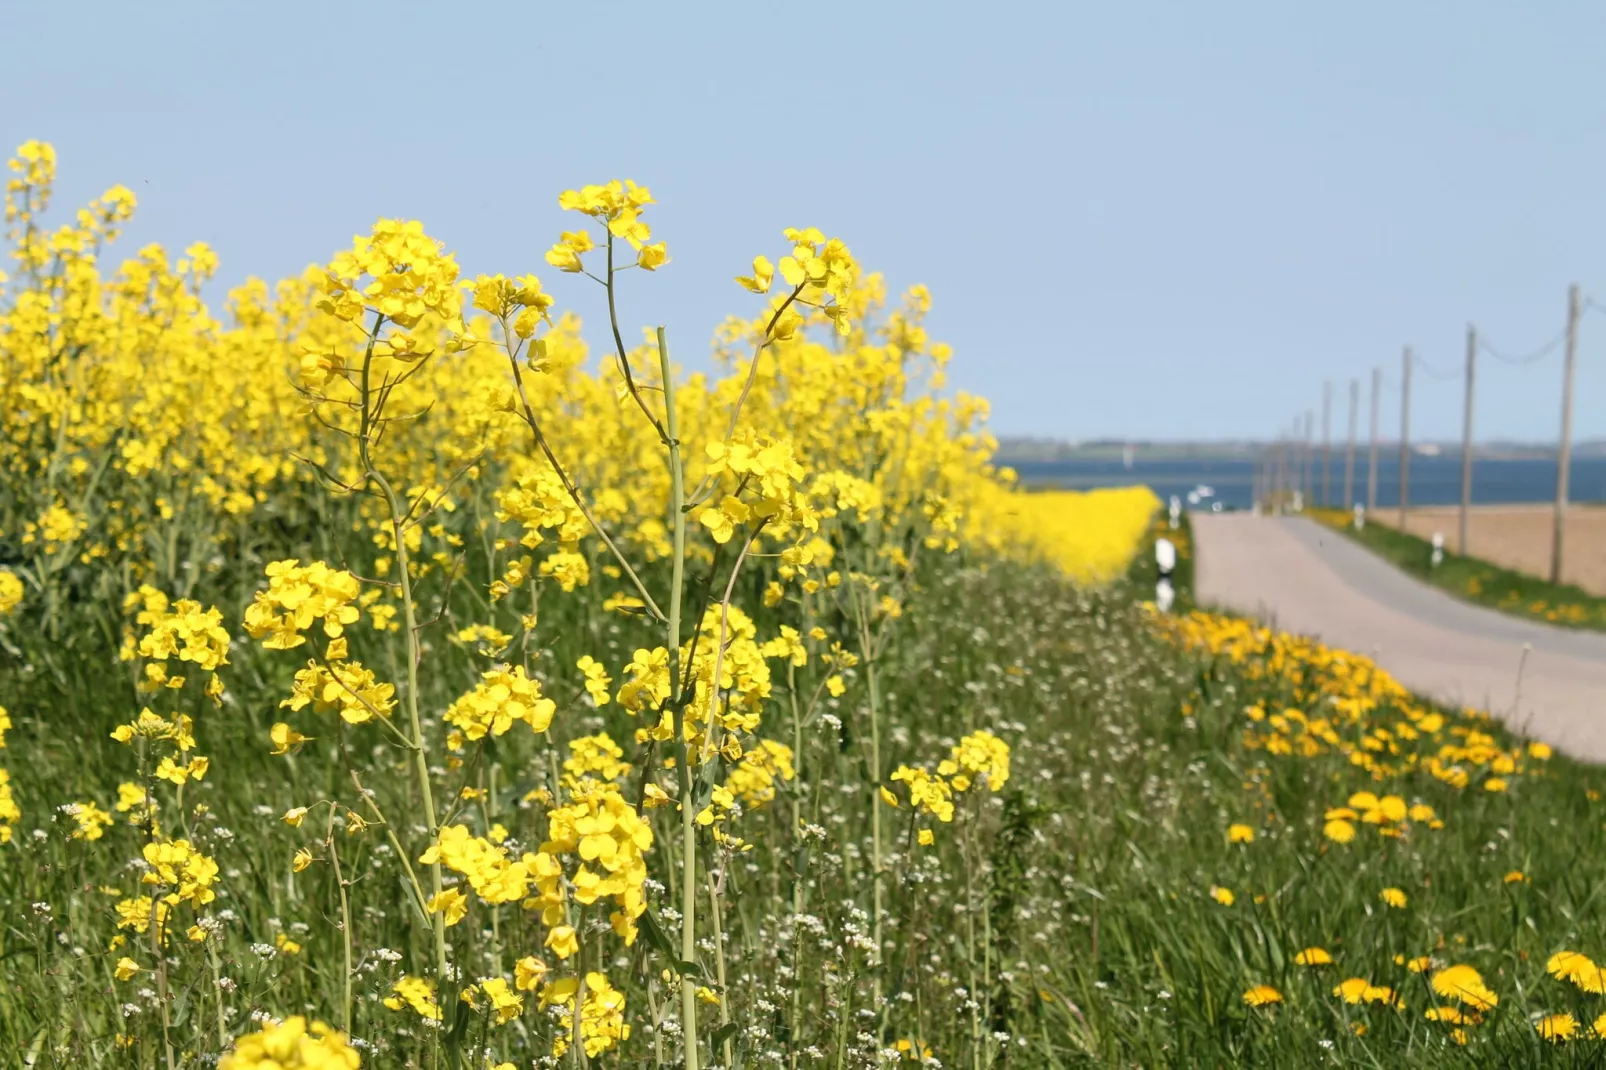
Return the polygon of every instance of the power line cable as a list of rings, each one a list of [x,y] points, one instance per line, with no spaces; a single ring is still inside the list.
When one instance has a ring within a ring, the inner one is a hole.
[[[1439,381],[1447,382],[1459,380],[1463,373],[1457,370],[1447,374],[1436,369],[1419,355],[1413,353],[1413,364],[1424,371],[1432,378]]]
[[[1510,355],[1489,344],[1480,333],[1478,337],[1478,348],[1499,361],[1514,366],[1527,366],[1540,360],[1554,352],[1567,338],[1567,329],[1563,328],[1560,333],[1542,346],[1527,354],[1519,356]]]

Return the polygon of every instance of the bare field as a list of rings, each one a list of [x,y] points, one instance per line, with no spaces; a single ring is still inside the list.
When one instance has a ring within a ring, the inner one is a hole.
[[[1469,555],[1544,579],[1549,579],[1554,508],[1549,505],[1473,506],[1469,516]],[[1606,507],[1572,505],[1567,515],[1562,580],[1606,597]],[[1410,509],[1407,520],[1408,532],[1429,540],[1436,531],[1444,535],[1446,551],[1458,550],[1459,508],[1454,506],[1435,506]],[[1380,508],[1370,520],[1397,528],[1398,512],[1392,508]]]

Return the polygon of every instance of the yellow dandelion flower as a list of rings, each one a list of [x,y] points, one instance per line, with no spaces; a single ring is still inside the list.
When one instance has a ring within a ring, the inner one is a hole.
[[[1559,1043],[1572,1038],[1578,1032],[1579,1024],[1577,1020],[1572,1014],[1563,1012],[1544,1016],[1535,1023],[1535,1027],[1540,1037],[1553,1043]]]
[[[1362,1002],[1368,990],[1372,987],[1369,981],[1363,978],[1350,978],[1343,981],[1332,989],[1333,995],[1340,997],[1345,1002],[1351,1004],[1358,1004]]]
[[[1434,991],[1441,996],[1455,999],[1459,1002],[1476,1010],[1489,1010],[1498,1004],[1498,996],[1485,986],[1480,973],[1471,965],[1457,964],[1442,969],[1433,975],[1430,983]]]
[[[1381,1003],[1387,1006],[1404,1007],[1393,987],[1379,986],[1368,984],[1362,994],[1362,999],[1369,1003]]]
[[[1552,955],[1546,965],[1547,973],[1559,980],[1569,981],[1582,990],[1594,994],[1606,993],[1606,972],[1586,955],[1564,949]]]
[[[1253,986],[1244,992],[1242,997],[1245,1003],[1252,1007],[1263,1007],[1283,1002],[1283,996],[1278,990],[1271,986],[1262,984]]]

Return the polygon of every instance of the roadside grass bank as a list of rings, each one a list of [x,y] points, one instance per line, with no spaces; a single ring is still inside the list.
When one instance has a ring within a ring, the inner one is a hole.
[[[1589,630],[1606,630],[1606,600],[1571,584],[1558,584],[1473,557],[1463,557],[1446,548],[1438,566],[1432,564],[1433,547],[1431,541],[1380,523],[1369,522],[1356,531],[1351,514],[1334,510],[1307,510],[1305,514],[1363,545],[1410,574],[1465,601],[1536,621]]]
[[[871,968],[856,894],[869,875],[858,798],[863,693],[855,688],[805,728],[796,780],[774,779],[775,798],[743,819],[742,837],[758,846],[721,866],[731,892],[720,944],[730,1020],[742,1023],[742,1065],[802,1065],[916,1065],[928,1056],[949,1067],[1597,1065],[1603,1046],[1589,1034],[1606,1006],[1593,956],[1606,956],[1597,925],[1606,777],[1464,714],[1419,704],[1363,659],[1213,614],[1153,615],[1150,543],[1125,581],[1103,591],[1078,588],[1047,568],[1004,562],[927,571],[880,666],[889,763],[918,762],[985,724],[1011,745],[1010,774],[1000,788],[956,795],[951,821],[911,808],[901,792],[888,807],[886,971]],[[360,888],[386,880],[390,862],[371,831],[308,839],[277,817],[307,800],[309,767],[277,758],[216,722],[202,730],[226,776],[190,785],[181,818],[224,866],[220,906],[230,914],[217,946],[232,1007],[318,1007],[339,1001],[342,947],[329,866],[294,869],[297,849],[339,847]],[[136,986],[112,977],[116,929],[99,886],[125,884],[105,863],[137,845],[141,831],[119,818],[87,840],[82,809],[29,810],[1,876],[9,969],[0,1007],[6,1043],[58,1067],[57,1046],[114,1053],[95,1065],[153,1066],[151,1045],[118,1046],[150,1011]],[[111,812],[124,751],[97,732],[62,733],[25,714],[10,740],[17,797],[97,799]],[[356,1035],[409,1062],[430,1034],[414,1014],[380,1005],[397,972],[376,949],[410,945],[406,918],[364,892],[354,923],[363,960]],[[454,931],[454,956],[471,963],[528,939],[517,912],[495,933]],[[189,976],[173,1032],[211,1031],[213,980]],[[122,717],[123,698],[85,680],[73,695],[75,724]],[[270,659],[245,649],[234,672],[243,695],[272,694]],[[650,1027],[591,1061],[599,1066],[653,1063]],[[515,843],[535,831],[513,784],[492,796]],[[638,993],[647,945],[605,960],[616,983]],[[800,860],[787,846],[794,804],[822,834]],[[529,1043],[503,1030],[486,1041],[524,1067]],[[601,732],[617,714],[599,709],[576,727]],[[884,985],[885,1017],[866,1015],[878,975]],[[780,907],[797,895],[801,940]],[[790,999],[800,998],[802,1035],[790,1034]]]

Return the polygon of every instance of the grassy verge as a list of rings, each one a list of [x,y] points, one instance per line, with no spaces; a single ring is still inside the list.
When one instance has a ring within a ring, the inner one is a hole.
[[[1126,579],[1133,589],[1134,596],[1141,600],[1152,600],[1159,575],[1158,565],[1155,555],[1155,543],[1162,538],[1170,540],[1176,549],[1177,558],[1172,577],[1172,584],[1175,595],[1174,612],[1184,612],[1193,609],[1194,571],[1191,522],[1188,513],[1182,513],[1175,529],[1171,528],[1167,512],[1158,511],[1146,533],[1139,551],[1133,558],[1128,568]]]
[[[1606,630],[1606,600],[1570,584],[1556,584],[1473,557],[1463,557],[1446,549],[1438,567],[1432,565],[1432,542],[1382,524],[1369,523],[1360,531],[1355,530],[1350,514],[1341,511],[1311,510],[1307,515],[1344,534],[1413,575],[1461,599],[1518,616],[1554,624],[1592,630]]]
[[[724,924],[725,1001],[745,1065],[858,1066],[912,1064],[923,1050],[953,1067],[1596,1065],[1600,1043],[1583,1039],[1606,997],[1545,971],[1558,950],[1606,954],[1598,924],[1606,774],[1523,745],[1490,724],[1421,705],[1361,660],[1214,615],[1177,615],[1160,624],[1140,604],[1152,579],[1138,560],[1129,583],[1101,593],[1076,589],[1047,571],[1006,564],[930,573],[882,667],[892,762],[920,762],[984,723],[1012,744],[1011,774],[998,792],[968,793],[926,847],[906,806],[892,811],[884,1003],[874,1001],[855,892],[867,880],[865,822],[857,805],[856,688],[804,730],[810,773],[748,816],[741,831],[758,846],[721,869],[740,891]],[[0,994],[0,1041],[46,1065],[156,1066],[154,1046],[132,1038],[154,1011],[147,979],[116,980],[105,885],[138,832],[120,820],[86,842],[72,814],[32,804],[0,875],[8,983]],[[257,656],[240,651],[241,710],[202,726],[228,774],[191,786],[184,820],[224,865],[216,951],[232,1006],[328,1008],[338,1002],[341,943],[326,866],[296,872],[290,859],[304,840],[276,816],[309,798],[308,785],[229,722],[254,705]],[[373,1045],[373,1066],[422,1066],[419,1018],[381,1005],[396,972],[379,949],[407,946],[402,914],[366,890],[396,879],[378,838],[349,830],[337,837],[358,877],[356,1035]],[[100,731],[54,732],[44,705],[19,703],[12,778],[20,800],[108,798],[123,754]],[[499,932],[452,930],[456,957],[478,973],[537,948],[525,912],[512,912]],[[194,978],[171,1031],[209,1046],[217,978]],[[79,724],[122,716],[123,700],[87,679],[70,696]],[[523,1067],[545,1039],[478,1023],[472,1036]],[[596,1065],[652,1065],[655,1031],[639,1017],[635,1033]],[[639,955],[620,954],[612,969],[630,996],[631,1017],[646,1009]],[[794,796],[819,839],[802,857],[783,848]],[[1577,1024],[1578,1043],[1560,1047],[1541,1039],[1536,1020]],[[530,842],[540,828],[514,805],[504,812],[512,837]],[[1448,990],[1448,967],[1471,967],[1484,987]],[[795,921],[776,908],[795,894],[804,911]],[[614,713],[598,710],[587,729],[613,725]]]

